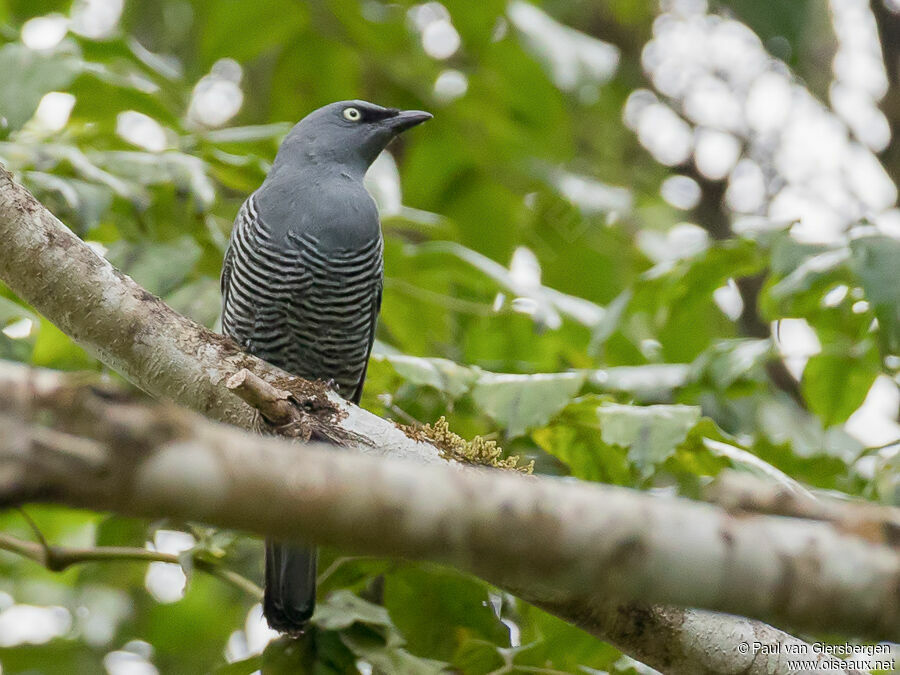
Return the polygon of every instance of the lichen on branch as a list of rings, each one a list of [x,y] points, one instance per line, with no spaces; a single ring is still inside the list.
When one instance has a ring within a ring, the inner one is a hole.
[[[429,442],[438,448],[443,458],[461,463],[516,471],[530,475],[534,472],[534,460],[530,461],[526,464],[520,464],[520,457],[514,454],[504,458],[502,449],[495,441],[486,439],[482,436],[476,436],[469,442],[451,430],[445,416],[441,416],[434,424],[425,424],[421,426],[397,424],[409,437],[421,442]]]

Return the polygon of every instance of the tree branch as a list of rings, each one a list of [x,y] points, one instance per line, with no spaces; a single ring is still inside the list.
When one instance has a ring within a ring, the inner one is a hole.
[[[708,233],[713,240],[720,241],[732,238],[734,234],[725,202],[726,183],[722,180],[712,180],[704,176],[696,167],[692,161],[683,166],[683,172],[694,180],[701,187],[701,197],[694,211],[697,221]],[[772,340],[771,326],[761,319],[758,305],[760,293],[766,279],[766,271],[747,277],[739,277],[735,281],[743,306],[736,323],[741,336]],[[791,374],[781,358],[771,357],[765,364],[765,370],[773,386],[787,394],[802,409],[807,410],[807,405],[798,382]]]
[[[82,548],[55,546],[22,540],[0,532],[0,549],[15,553],[36,562],[51,571],[60,572],[74,565],[95,562],[110,562],[133,561],[160,562],[182,565],[178,556],[144,548],[111,546]],[[194,557],[192,563],[194,567],[220,579],[261,601],[263,592],[259,586],[239,574],[202,558]]]
[[[721,473],[707,489],[705,495],[708,499],[734,514],[747,513],[781,515],[828,522],[834,525],[838,531],[880,544],[900,548],[900,509],[863,502],[818,498],[809,493],[802,493],[773,482],[765,481],[750,474],[731,470]]]
[[[432,445],[412,440],[393,425],[340,398],[323,383],[298,379],[240,350],[232,340],[209,331],[177,313],[95,253],[39,203],[28,191],[14,182],[10,174],[0,166],[0,241],[5,242],[0,255],[0,277],[12,290],[90,352],[152,396],[176,402],[213,419],[249,429],[259,428],[258,412],[223,385],[228,378],[244,369],[290,393],[302,421],[294,431],[298,436],[324,438],[364,452],[402,455],[438,461],[441,455]]]
[[[900,14],[886,6],[885,0],[871,0],[870,6],[876,22],[881,49],[889,86],[888,90],[880,105],[891,128],[891,141],[881,154],[886,170],[895,184],[900,183]]]
[[[338,452],[323,444],[299,445],[218,425],[172,405],[143,405],[95,393],[82,384],[33,389],[28,368],[8,365],[0,370],[0,439],[0,460],[6,478],[0,481],[0,503],[35,498],[153,518],[200,519],[213,525],[331,545],[356,553],[432,560],[464,569],[541,602],[576,601],[585,609],[599,597],[702,607],[770,619],[811,631],[827,631],[885,639],[900,639],[900,606],[896,597],[900,573],[900,552],[840,534],[829,523],[771,516],[731,516],[716,506],[679,499],[664,499],[631,490],[452,465],[430,465]],[[96,450],[87,459],[80,445],[73,455],[65,439],[77,433],[88,439]],[[49,420],[54,441],[47,436],[40,420]]]
[[[252,430],[259,423],[256,411],[222,386],[223,382],[243,368],[291,393],[300,410],[309,411],[310,422],[345,437],[345,445],[359,451],[431,462],[442,462],[438,448],[409,438],[391,423],[347,403],[325,390],[288,375],[238,350],[234,343],[210,332],[180,316],[99,257],[45,209],[4,170],[0,171],[0,277],[20,296],[94,354],[154,396],[171,399],[213,418]],[[634,657],[670,673],[723,673],[713,654],[726,654],[747,674],[788,672],[783,664],[771,664],[773,658],[739,654],[734,636],[743,634],[748,623],[756,634],[767,636],[768,654],[779,654],[778,646],[796,639],[759,623],[717,614],[715,631],[711,629],[712,620],[700,611],[653,608],[651,619],[643,604],[612,604],[600,594],[583,588],[582,601],[543,598],[536,592],[520,591],[522,599],[539,604],[585,630],[628,651]],[[36,391],[52,383],[54,376],[38,372],[29,375],[29,387]],[[96,448],[86,440],[80,454],[88,467]],[[190,519],[202,518],[201,502],[191,506]],[[251,466],[260,463],[260,458],[250,458]]]

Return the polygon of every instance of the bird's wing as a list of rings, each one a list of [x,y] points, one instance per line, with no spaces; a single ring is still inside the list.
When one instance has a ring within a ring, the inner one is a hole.
[[[229,305],[232,276],[234,265],[234,246],[232,241],[229,241],[224,257],[222,267],[220,281],[220,290],[222,298],[220,317],[217,326],[220,332],[224,335],[234,338],[235,336],[229,335],[229,329],[226,320],[226,312]],[[244,210],[243,206],[236,218],[233,226],[233,230],[236,228]]]
[[[249,214],[248,204],[252,198],[252,194],[242,205],[235,218],[229,242],[224,257],[220,281],[220,288],[222,299],[221,332],[226,335],[240,342],[242,336],[236,334],[237,326],[228,321],[229,312],[235,312],[234,303],[235,266],[240,264],[238,248],[236,240],[239,236],[246,236]]]
[[[233,266],[233,248],[230,244],[226,249],[222,267],[220,282],[220,289],[222,297],[223,307],[228,303],[228,296]]]
[[[358,382],[355,387],[349,400],[356,404],[360,403],[363,388],[367,373],[368,364],[374,342],[375,330],[382,302],[382,284],[379,283],[375,300],[372,306],[372,314],[369,326],[369,335],[368,346],[366,354],[365,364],[363,368]]]
[[[223,333],[238,341],[244,349],[284,368],[288,350],[275,346],[280,328],[287,323],[286,316],[293,296],[306,290],[312,282],[307,270],[298,263],[296,250],[272,242],[269,225],[262,219],[254,194],[249,197],[237,215],[223,266],[221,285],[223,300]]]

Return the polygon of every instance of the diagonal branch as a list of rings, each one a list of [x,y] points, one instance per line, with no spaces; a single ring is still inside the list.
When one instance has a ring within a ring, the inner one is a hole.
[[[19,511],[21,515],[31,529],[44,553],[45,560],[49,560],[52,554],[50,546],[43,533],[25,509],[20,507]]]
[[[729,215],[724,202],[726,187],[725,181],[707,179],[692,162],[683,167],[683,173],[693,179],[701,187],[701,197],[694,211],[698,222],[708,233],[713,240],[720,241],[731,238],[734,234]],[[770,340],[773,338],[771,328],[760,316],[759,305],[760,295],[768,273],[764,271],[753,276],[736,278],[735,283],[743,305],[741,313],[736,322],[739,333],[743,336]],[[807,410],[807,405],[798,382],[789,371],[781,358],[773,357],[766,362],[765,370],[772,385],[785,393],[802,409]]]
[[[213,419],[249,429],[258,428],[258,412],[224,386],[225,380],[244,369],[290,393],[302,415],[299,436],[324,438],[370,453],[389,446],[391,454],[439,459],[437,448],[411,439],[394,426],[356,406],[347,403],[323,383],[301,380],[241,351],[232,340],[212,332],[178,314],[94,252],[39,203],[29,192],[13,181],[11,175],[0,166],[0,280],[91,353],[152,396],[174,401]]]
[[[258,424],[257,411],[222,386],[227,379],[243,368],[289,392],[310,425],[344,437],[348,446],[360,451],[432,463],[442,462],[438,448],[409,438],[392,424],[339,399],[321,386],[299,380],[239,351],[234,343],[210,332],[180,316],[99,257],[45,209],[4,170],[0,171],[0,277],[19,295],[95,355],[155,397],[174,400],[211,418],[253,430]],[[599,591],[582,588],[581,600],[547,599],[529,589],[519,592],[523,599],[536,603],[589,632],[620,647],[638,659],[672,673],[720,673],[721,654],[733,659],[747,674],[789,672],[777,657],[763,658],[739,654],[737,635],[763,635],[770,655],[784,653],[778,647],[798,640],[758,622],[684,609],[649,608],[640,603],[614,604]],[[55,376],[40,371],[28,373],[30,395],[39,395],[42,388],[54,386]],[[87,440],[77,456],[83,470],[90,470],[97,449]],[[189,518],[203,518],[203,502],[191,503]],[[252,467],[262,462],[259,456],[246,459]],[[53,497],[46,488],[33,496]],[[2,465],[0,479],[7,480]]]

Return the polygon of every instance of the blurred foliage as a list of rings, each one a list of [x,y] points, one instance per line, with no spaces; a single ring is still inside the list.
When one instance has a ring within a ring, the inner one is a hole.
[[[639,57],[657,13],[654,3],[624,1],[446,2],[461,47],[445,59],[428,56],[414,16],[444,17],[439,5],[349,1],[125,0],[120,19],[101,36],[84,27],[89,12],[117,11],[117,1],[0,0],[0,161],[77,233],[152,292],[205,325],[214,327],[219,312],[218,273],[233,218],[241,202],[260,183],[289,124],[326,102],[360,97],[391,106],[431,109],[436,119],[393,146],[373,178],[386,235],[386,280],[383,310],[363,404],[384,417],[425,423],[446,415],[455,433],[496,437],[507,451],[535,461],[538,472],[695,496],[723,468],[733,468],[851,498],[900,503],[897,455],[866,448],[842,428],[878,378],[898,378],[900,344],[899,242],[865,228],[841,245],[804,245],[775,225],[680,250],[669,237],[685,219],[712,229],[700,214],[677,210],[660,196],[660,183],[678,171],[656,163],[621,120],[625,100],[643,81]],[[71,510],[34,507],[30,511],[48,539],[57,543],[144,546],[159,529],[192,531],[196,545],[184,556],[188,587],[183,598],[170,603],[148,592],[147,565],[132,562],[86,565],[56,574],[0,551],[0,627],[16,607],[57,607],[68,620],[34,638],[0,638],[2,673],[116,672],[123,659],[151,663],[162,673],[314,672],[341,673],[638,672],[616,650],[476,579],[440,567],[321,553],[320,605],[312,632],[299,642],[264,640],[255,598],[196,570],[188,562],[197,555],[259,581],[262,547],[249,537],[199,533],[184,523],[149,523]],[[747,0],[714,6],[739,17],[760,35],[768,50],[824,91],[817,55],[831,44],[818,3]],[[762,277],[757,322],[804,319],[822,344],[797,383],[806,407],[773,384],[769,367],[780,358],[776,339],[748,331],[713,296],[740,278]],[[0,356],[64,370],[102,366],[0,285]],[[236,79],[244,98],[235,117],[205,124],[192,111],[204,87]],[[51,91],[73,95],[71,112],[61,125],[36,111]],[[17,513],[3,513],[0,529],[25,539],[33,536]],[[40,49],[25,44],[28,30],[50,36],[61,25],[61,37]]]

